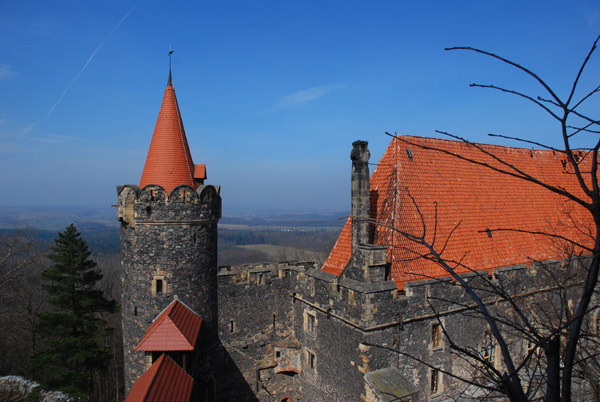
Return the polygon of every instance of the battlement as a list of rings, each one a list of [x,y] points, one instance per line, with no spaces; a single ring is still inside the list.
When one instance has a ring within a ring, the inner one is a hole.
[[[201,185],[196,189],[188,185],[180,185],[175,187],[169,195],[165,189],[158,185],[147,185],[141,189],[135,185],[117,186],[118,200],[118,218],[120,222],[133,225],[143,223],[164,223],[175,222],[182,223],[186,221],[193,223],[218,220],[221,216],[221,207],[220,186],[206,185]]]
[[[219,283],[228,283],[242,285],[266,285],[270,284],[272,280],[288,278],[291,277],[292,272],[304,272],[309,269],[318,269],[318,264],[313,261],[283,261],[281,262],[269,262],[245,264],[233,267],[229,266],[219,266],[218,271]]]

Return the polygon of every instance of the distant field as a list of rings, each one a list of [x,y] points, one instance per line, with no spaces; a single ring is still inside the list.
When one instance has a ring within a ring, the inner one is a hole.
[[[117,228],[118,224],[116,214],[116,210],[107,205],[100,207],[0,207],[0,228],[9,229],[28,226],[43,230],[62,230],[71,223],[80,224],[94,224]]]
[[[218,226],[219,228],[224,229],[247,229],[251,227],[247,225],[237,224],[225,224],[219,223]]]
[[[118,227],[116,210],[109,205],[104,205],[96,207],[25,207],[21,206],[9,207],[0,207],[0,228],[9,229],[28,226],[43,230],[61,230],[73,222],[78,226],[88,224],[104,225],[110,227]],[[287,212],[285,213],[251,213],[239,215],[225,215],[220,219],[219,228],[225,229],[246,230],[309,231],[340,231],[346,220],[339,217],[348,216],[348,212],[329,212],[325,213],[309,212],[303,212],[293,213]]]
[[[242,245],[238,247],[248,250],[258,251],[267,255],[273,261],[300,260],[315,260],[319,261],[323,260],[327,257],[326,253],[307,250],[291,247],[271,245],[272,244],[254,244],[252,245]]]
[[[218,262],[222,265],[238,265],[247,263],[304,260],[324,261],[331,249],[345,221],[337,219],[344,213],[298,213],[288,214],[256,214],[241,216],[224,216],[218,225],[219,229]],[[109,207],[95,208],[56,208],[0,207],[0,236],[9,236],[18,228],[28,227],[39,242],[41,247],[47,247],[52,244],[58,233],[71,223],[75,224],[90,247],[93,254],[118,255],[120,246],[119,239],[119,229],[115,210]]]

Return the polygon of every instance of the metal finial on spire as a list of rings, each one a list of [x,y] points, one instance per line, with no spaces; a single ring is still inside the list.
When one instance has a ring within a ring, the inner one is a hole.
[[[172,56],[173,52],[171,44],[169,46],[169,54],[168,52],[169,58],[169,78],[167,86],[172,86],[171,66]]]

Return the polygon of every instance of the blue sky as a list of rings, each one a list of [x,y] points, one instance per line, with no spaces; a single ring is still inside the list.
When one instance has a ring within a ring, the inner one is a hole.
[[[536,139],[557,145],[557,126],[539,110],[518,99],[487,90],[468,88],[470,82],[493,83],[543,95],[533,81],[497,62],[466,52],[444,52],[444,47],[467,45],[489,50],[529,66],[562,93],[566,93],[582,59],[600,31],[600,1],[588,1],[314,1],[32,1],[0,0],[0,168],[1,206],[108,206],[116,201],[116,184],[138,183],[167,80],[169,43],[174,47],[173,79],[194,161],[206,164],[210,184],[221,184],[225,215],[244,211],[305,210],[328,211],[349,210],[350,159],[351,142],[357,139],[369,140],[373,163],[379,160],[389,141],[384,131],[435,137],[435,130],[444,130],[482,142],[499,142],[485,136],[490,132]],[[600,58],[597,53],[582,83],[588,90],[600,74]],[[598,111],[598,98],[590,103],[590,110]]]

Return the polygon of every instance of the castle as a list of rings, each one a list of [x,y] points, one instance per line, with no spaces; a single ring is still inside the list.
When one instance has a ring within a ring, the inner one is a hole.
[[[406,238],[406,233],[419,234],[443,252],[443,257],[456,263],[456,271],[480,288],[499,283],[516,297],[527,298],[546,286],[547,268],[559,270],[565,266],[559,246],[540,233],[559,227],[575,239],[584,237],[577,229],[588,224],[590,218],[574,204],[549,195],[539,187],[452,156],[458,153],[493,164],[489,157],[478,152],[479,146],[525,171],[577,192],[577,184],[568,172],[569,165],[554,152],[522,149],[407,136],[394,138],[371,176],[369,170],[369,148],[365,140],[352,143],[351,215],[323,267],[307,261],[248,265],[237,270],[217,265],[217,224],[221,214],[220,186],[206,184],[207,166],[193,164],[170,74],[140,184],[118,186],[118,218],[121,223],[122,311],[127,400],[216,401],[349,401],[444,400],[445,396],[478,394],[446,373],[470,375],[468,367],[460,361],[446,343],[450,335],[483,354],[493,368],[503,366],[495,345],[486,341],[486,323],[465,314],[471,299],[428,254],[424,244]],[[509,346],[526,354],[531,351],[531,341],[514,336]],[[501,300],[483,299],[488,304],[505,308]],[[499,230],[519,227],[519,231]]]

